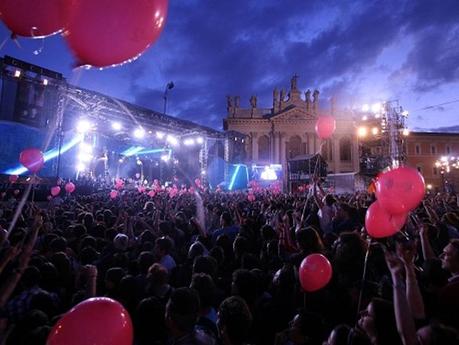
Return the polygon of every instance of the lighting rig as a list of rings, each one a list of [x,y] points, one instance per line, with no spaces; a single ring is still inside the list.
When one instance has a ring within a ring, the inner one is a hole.
[[[408,111],[404,110],[399,104],[398,100],[365,105],[359,110],[354,112],[357,136],[359,140],[360,166],[360,172],[365,175],[374,176],[380,171],[389,166],[398,166],[406,160],[406,137],[410,134],[406,124],[406,120],[408,116]]]

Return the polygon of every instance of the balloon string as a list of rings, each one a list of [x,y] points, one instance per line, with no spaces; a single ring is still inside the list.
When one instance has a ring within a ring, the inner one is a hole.
[[[22,210],[29,195],[31,190],[32,184],[29,184],[26,189],[19,203],[15,213],[11,222],[9,226],[7,234],[7,239],[14,227],[15,226],[20,214],[22,213]]]
[[[358,320],[361,308],[363,297],[364,290],[366,278],[368,262],[369,254],[371,246],[372,241],[371,237],[368,242],[367,250],[365,256],[364,261],[364,265],[361,283],[361,285],[358,302],[357,311],[357,320]]]
[[[10,38],[9,35],[7,38],[6,36],[0,44],[0,51],[1,51],[7,42]]]

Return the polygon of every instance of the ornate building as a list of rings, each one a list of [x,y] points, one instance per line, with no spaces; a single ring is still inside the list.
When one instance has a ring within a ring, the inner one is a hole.
[[[282,164],[285,178],[287,175],[287,161],[295,157],[314,154],[320,151],[327,162],[329,173],[341,173],[358,172],[359,164],[359,157],[358,144],[351,112],[337,111],[332,100],[328,109],[320,109],[319,104],[319,91],[312,92],[308,90],[303,93],[297,87],[297,75],[291,79],[290,91],[273,89],[273,102],[271,108],[258,108],[256,96],[250,97],[250,108],[241,108],[239,96],[227,96],[227,116],[224,120],[224,129],[228,131],[235,131],[245,135],[246,164]],[[336,130],[332,138],[322,143],[315,133],[316,118],[320,115],[331,114],[336,118]]]

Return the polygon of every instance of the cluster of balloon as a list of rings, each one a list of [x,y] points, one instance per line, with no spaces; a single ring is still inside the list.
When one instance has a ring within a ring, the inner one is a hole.
[[[47,340],[47,345],[92,345],[96,344],[127,345],[133,343],[133,328],[131,319],[129,314],[120,303],[110,298],[98,297],[85,300],[77,305],[61,317],[52,329]],[[78,335],[75,334],[75,330],[78,330]]]
[[[1,18],[14,35],[35,38],[42,38],[64,30],[64,36],[77,60],[77,65],[87,65],[101,68],[116,65],[130,61],[138,57],[152,44],[158,39],[165,25],[168,8],[168,0],[146,0],[140,1],[120,0],[1,0],[0,5]]]
[[[76,187],[74,183],[70,182],[68,182],[65,186],[65,191],[68,193],[73,193],[75,191]]]
[[[256,198],[254,194],[250,193],[249,193],[247,197],[248,199],[248,201],[253,202],[257,199]]]
[[[54,197],[58,196],[60,194],[61,190],[60,186],[55,186],[51,188],[51,196]]]
[[[125,184],[124,180],[117,178],[115,181],[115,188],[119,190],[124,188],[124,184]]]
[[[35,174],[39,171],[41,170],[44,165],[44,158],[43,154],[39,149],[33,148],[29,148],[24,150],[20,153],[19,160],[20,163],[31,172]]]
[[[381,238],[391,236],[398,232],[403,226],[408,216],[408,213],[417,207],[424,197],[425,193],[425,184],[423,176],[416,169],[408,167],[400,167],[385,172],[379,175],[375,183],[375,193],[377,200],[368,208],[365,219],[365,224],[368,234],[375,238]]]
[[[332,267],[328,259],[324,255],[316,253],[307,256],[302,262],[299,269],[299,276],[301,285],[303,289],[307,292],[313,292],[321,289],[328,284],[332,277]]]
[[[1,18],[5,24],[11,31],[13,36],[20,36],[34,38],[41,38],[55,34],[63,30],[64,26],[64,14],[66,7],[70,1],[62,0],[1,0],[0,7]]]
[[[157,193],[153,190],[151,190],[146,194],[150,197],[153,198],[156,194]]]
[[[319,138],[324,140],[330,138],[334,133],[336,129],[336,122],[333,116],[325,115],[321,116],[319,116],[316,123],[315,130]]]

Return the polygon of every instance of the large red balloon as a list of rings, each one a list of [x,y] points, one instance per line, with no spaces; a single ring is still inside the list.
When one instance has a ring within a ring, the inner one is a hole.
[[[417,207],[424,197],[425,193],[425,184],[423,176],[414,168],[406,167],[400,167],[386,172],[380,176],[376,182],[376,197],[383,208],[391,214],[400,214],[407,213]]]
[[[323,139],[327,139],[331,137],[335,131],[336,129],[336,122],[333,116],[327,116],[323,115],[325,116],[319,116],[316,123],[315,129],[317,134],[319,138]]]
[[[76,187],[74,183],[70,182],[69,182],[65,185],[65,189],[67,193],[73,193],[75,191]]]
[[[299,276],[301,285],[305,291],[310,292],[316,291],[326,286],[331,279],[332,275],[332,269],[331,265],[329,261],[326,257],[321,254],[311,254],[304,259],[301,264],[299,270]]]
[[[131,319],[128,313],[121,304],[109,298],[100,297],[88,299],[80,303],[68,312],[58,321],[49,334],[47,341],[47,345],[131,345],[133,341],[133,329]]]
[[[165,24],[168,6],[168,0],[73,0],[68,6],[66,32],[66,38],[80,65],[90,65],[98,67],[112,66],[136,58],[153,43],[157,40]]]
[[[65,6],[71,0],[0,0],[0,10],[1,18],[7,27],[11,30],[13,34],[27,37],[40,38],[54,34],[62,30],[64,26],[64,20]]]
[[[370,205],[366,212],[365,222],[365,226],[368,233],[371,237],[376,238],[382,238],[391,236],[398,232],[402,228],[405,223],[407,218],[407,214],[400,214],[392,215],[387,212],[380,204],[379,200]]]
[[[44,159],[43,154],[39,149],[33,148],[29,148],[24,150],[20,153],[20,155],[19,160],[21,164],[33,173],[37,173],[43,167],[44,163]]]

